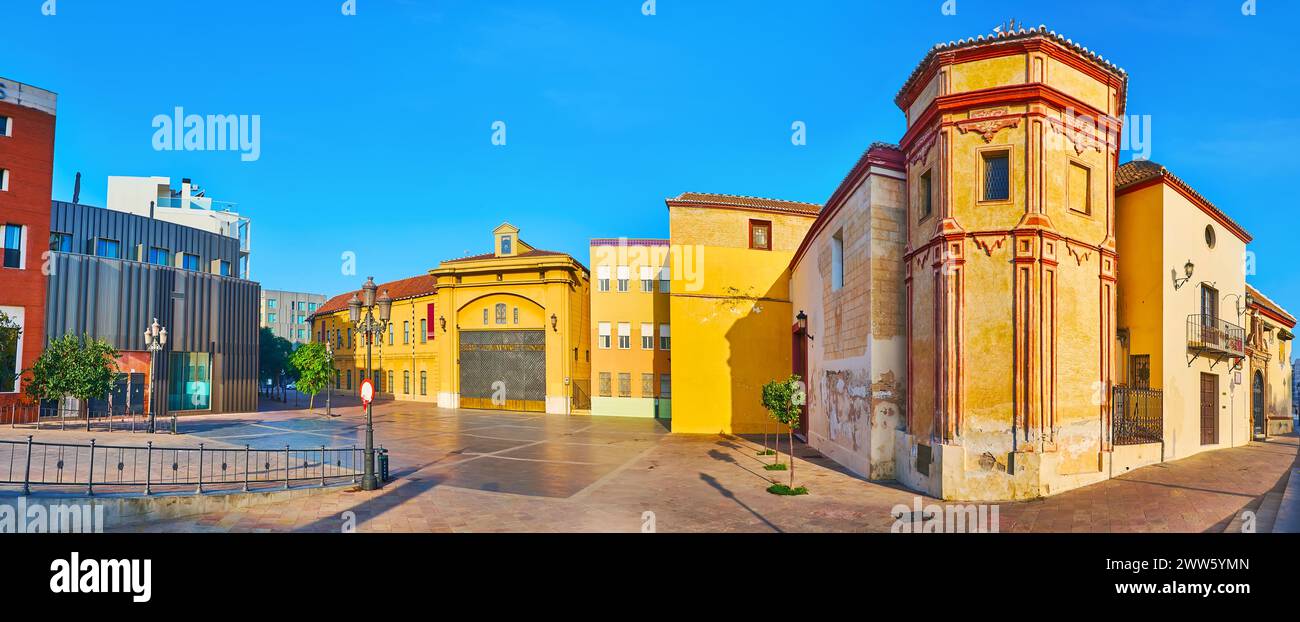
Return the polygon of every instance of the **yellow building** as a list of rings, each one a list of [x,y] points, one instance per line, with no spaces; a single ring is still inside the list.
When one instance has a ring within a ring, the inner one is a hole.
[[[445,261],[427,274],[378,285],[394,299],[388,333],[372,349],[376,389],[379,396],[401,400],[437,402],[438,406],[562,413],[588,408],[586,392],[573,390],[590,382],[588,269],[566,254],[535,249],[519,238],[518,229],[505,223],[492,231],[493,252]],[[354,291],[333,297],[311,316],[314,340],[332,340],[336,365],[335,389],[355,395],[365,374],[365,342],[351,330],[346,303]]]
[[[590,360],[589,275],[587,268],[567,254],[536,249],[520,239],[518,229],[505,222],[492,231],[492,252],[445,261],[429,273],[436,281],[436,306],[429,314],[439,365],[437,402],[439,406],[515,410],[567,414],[589,409]],[[436,309],[436,328],[431,320]]]
[[[1248,284],[1246,288],[1247,344],[1247,351],[1251,361],[1249,382],[1251,389],[1251,414],[1253,437],[1258,438],[1293,433],[1294,423],[1291,416],[1293,381],[1292,343],[1296,318]]]
[[[905,484],[948,499],[996,499],[1036,497],[1107,478],[1107,388],[1112,383],[1116,263],[1112,185],[1118,146],[1104,130],[1083,120],[1116,118],[1123,114],[1127,79],[1122,70],[1057,35],[1036,28],[936,46],[920,63],[895,99],[908,123],[900,145],[907,163],[908,195],[906,270],[909,364],[905,429],[895,446],[897,477]]]
[[[1148,161],[1133,161],[1120,166],[1116,180],[1118,251],[1123,264],[1119,280],[1119,307],[1115,418],[1111,427],[1118,452],[1141,453],[1131,466],[1186,457],[1206,450],[1243,445],[1251,440],[1249,391],[1242,378],[1247,356],[1244,322],[1246,287],[1243,259],[1251,236],[1210,202],[1161,165]]]
[[[671,415],[671,379],[670,358],[671,336],[669,296],[672,264],[668,239],[592,239],[590,247],[590,265],[595,277],[591,300],[591,321],[593,333],[591,414],[669,419]]]
[[[808,377],[808,443],[867,478],[889,479],[945,499],[1001,499],[1038,497],[1093,483],[1144,465],[1243,443],[1288,429],[1293,317],[1246,284],[1249,235],[1220,210],[1159,164],[1141,160],[1117,166],[1127,78],[1125,72],[1069,40],[1038,27],[935,46],[908,79],[895,99],[909,125],[898,146],[873,143],[833,194],[791,262],[789,322],[795,325],[792,370]],[[784,331],[772,326],[766,340],[783,343]],[[688,330],[672,308],[683,341]]]
[[[379,398],[432,402],[436,400],[438,376],[438,356],[431,329],[432,306],[435,300],[435,279],[427,274],[379,284],[378,291],[387,293],[393,300],[390,323],[387,334],[372,346],[372,364],[375,369],[375,389]],[[347,301],[355,294],[360,295],[360,289],[335,296],[327,301],[310,316],[314,341],[332,343],[335,365],[334,389],[357,396],[361,380],[366,376],[366,343],[354,331],[348,321]]]
[[[787,377],[791,372],[791,347],[785,337],[791,331],[791,306],[787,266],[821,208],[817,204],[717,194],[684,193],[667,201],[673,264],[670,299],[674,352],[671,362],[674,433],[760,433],[771,428],[771,420],[761,404],[761,386],[768,381]]]

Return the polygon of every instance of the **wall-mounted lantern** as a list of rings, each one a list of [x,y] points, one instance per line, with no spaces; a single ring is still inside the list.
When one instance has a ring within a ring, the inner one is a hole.
[[[814,337],[808,333],[808,317],[802,308],[796,316],[797,324],[799,332],[804,335],[810,340],[814,340]]]
[[[1194,265],[1190,259],[1184,264],[1184,278],[1178,278],[1176,270],[1171,269],[1171,276],[1175,289],[1179,289],[1187,282],[1191,279],[1194,271]]]
[[[550,318],[553,331],[558,332],[558,319],[556,315],[552,314]]]
[[[446,333],[446,320],[445,315],[439,316],[439,322],[442,332]]]

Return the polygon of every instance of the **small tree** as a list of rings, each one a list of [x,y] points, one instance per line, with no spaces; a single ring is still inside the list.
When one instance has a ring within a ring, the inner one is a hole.
[[[15,360],[21,360],[21,353],[17,351],[18,340],[22,332],[22,328],[15,320],[0,310],[0,353],[14,352]],[[6,369],[0,371],[4,375],[0,379],[0,391],[6,392],[15,390],[21,371],[15,374]]]
[[[805,487],[794,488],[793,429],[798,426],[801,414],[801,409],[806,400],[802,381],[798,375],[791,375],[787,380],[772,380],[762,387],[762,402],[771,417],[781,424],[787,426],[789,442],[789,460],[790,484],[786,486],[774,483],[767,491],[777,494],[797,495],[808,493]],[[779,461],[779,433],[778,431],[777,457]]]
[[[325,389],[332,376],[332,361],[323,343],[314,342],[302,345],[293,354],[290,359],[290,366],[296,374],[297,378],[296,383],[297,389],[309,394],[309,410],[314,409],[314,398],[316,394]]]
[[[31,371],[31,380],[27,385],[27,392],[35,400],[60,400],[70,397],[80,400],[83,404],[92,399],[101,398],[109,394],[119,377],[118,352],[104,339],[93,339],[87,335],[68,334],[53,339],[34,364]]]

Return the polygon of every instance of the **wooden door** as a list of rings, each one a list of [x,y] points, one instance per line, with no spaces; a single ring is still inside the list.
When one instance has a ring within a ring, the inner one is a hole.
[[[1219,379],[1217,375],[1208,373],[1201,373],[1201,445],[1218,444],[1219,386]]]
[[[807,343],[806,332],[800,329],[797,323],[793,326],[792,335],[792,373],[800,377],[805,387],[805,400],[811,388],[808,378],[807,367]],[[801,438],[804,442],[808,442],[808,408],[806,403],[801,408],[799,423],[795,430],[795,434]]]

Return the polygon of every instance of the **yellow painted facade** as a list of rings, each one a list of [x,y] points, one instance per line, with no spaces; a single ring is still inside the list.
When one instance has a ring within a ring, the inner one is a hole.
[[[671,363],[674,433],[758,433],[775,429],[761,403],[761,386],[770,380],[786,378],[791,372],[791,310],[788,265],[821,207],[814,204],[709,194],[686,193],[668,200],[670,236],[674,260],[670,307],[674,352]],[[765,244],[753,244],[755,227],[767,225]]]
[[[439,367],[437,403],[443,407],[500,408],[570,414],[589,408],[581,388],[591,383],[590,290],[588,269],[567,254],[538,250],[519,239],[519,230],[506,222],[492,232],[493,252],[444,262],[429,272],[436,280],[436,341],[439,360],[450,362]],[[541,332],[541,343],[509,346],[518,350],[536,347],[543,353],[544,373],[539,386],[513,372],[484,371],[500,377],[482,378],[498,388],[472,397],[467,392],[460,359],[468,352],[502,348],[497,344],[476,345],[470,342],[489,338],[499,331]]]
[[[379,285],[378,292],[387,291],[394,299],[388,332],[372,346],[372,363],[375,370],[375,387],[379,399],[389,399],[432,402],[436,400],[438,384],[438,355],[436,346],[430,338],[428,308],[436,299],[433,279],[427,276],[418,276]],[[350,329],[346,304],[353,291],[329,299],[309,320],[312,324],[313,341],[331,341],[334,349],[335,373],[334,390],[345,394],[358,395],[361,380],[366,376],[366,343]]]
[[[591,414],[602,416],[626,416],[671,419],[672,380],[671,367],[672,330],[670,321],[671,253],[668,239],[594,239],[590,246],[590,266],[593,277],[591,300],[592,359]]]
[[[1105,479],[1108,465],[1106,390],[1112,379],[1116,262],[1111,191],[1117,148],[1095,129],[1078,124],[1074,115],[1115,116],[1122,114],[1124,75],[1119,71],[1046,36],[1021,36],[950,53],[931,53],[899,96],[899,105],[911,118],[901,145],[907,168],[909,201],[906,267],[909,367],[906,431],[896,439],[897,477],[907,485],[949,499],[995,499],[1035,497]]]
[[[394,300],[388,332],[372,349],[379,398],[435,402],[438,406],[529,411],[570,414],[585,407],[585,395],[573,387],[586,385],[590,376],[589,289],[587,268],[566,254],[536,249],[519,239],[518,229],[506,223],[491,232],[492,252],[443,262],[427,274],[380,285]],[[337,390],[356,395],[365,372],[365,342],[350,331],[346,303],[353,291],[331,298],[311,318],[314,340],[330,340],[334,343]],[[463,376],[462,357],[479,362]],[[477,389],[474,395],[461,395],[466,379]]]

